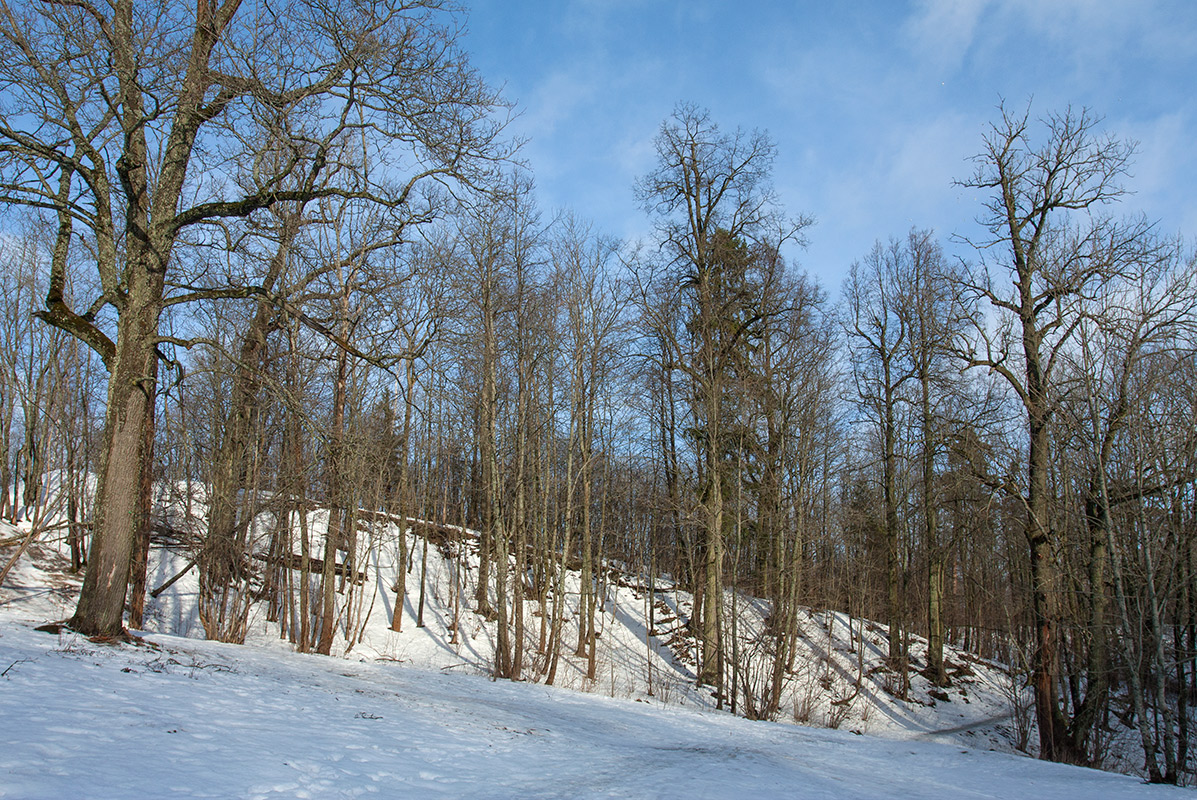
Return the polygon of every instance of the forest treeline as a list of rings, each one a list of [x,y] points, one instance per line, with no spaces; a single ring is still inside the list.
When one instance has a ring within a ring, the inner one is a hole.
[[[0,515],[62,536],[85,583],[72,628],[107,637],[142,623],[150,535],[173,536],[199,574],[199,615],[209,638],[241,641],[251,607],[262,603],[299,649],[326,653],[352,630],[338,596],[354,573],[355,540],[371,519],[414,520],[424,542],[462,527],[478,531],[477,591],[456,601],[497,621],[496,676],[552,682],[565,648],[595,663],[596,616],[611,566],[691,592],[699,681],[747,716],[775,718],[805,607],[840,609],[887,624],[891,691],[904,696],[912,669],[946,684],[945,642],[1006,663],[1032,688],[1042,758],[1099,764],[1112,713],[1140,730],[1149,778],[1176,783],[1190,766],[1191,708],[1197,689],[1197,265],[1190,250],[1119,201],[1134,151],[1088,112],[998,109],[961,184],[976,204],[980,233],[965,261],[946,257],[933,230],[881,231],[846,271],[836,299],[788,260],[817,229],[784,211],[770,184],[775,144],[764,132],[722,129],[700,106],[678,105],[656,133],[654,166],[634,187],[653,234],[640,242],[615,242],[568,212],[544,213],[504,126],[511,108],[472,69],[459,45],[461,19],[436,0],[191,4],[0,3],[0,199],[5,205],[0,282]],[[738,597],[767,599],[766,670],[745,670],[734,632]],[[425,591],[406,583],[419,549],[399,548],[398,596]],[[308,530],[308,510],[328,509],[328,528]],[[911,659],[911,635],[927,638],[926,661]],[[580,570],[581,595],[566,593],[566,568]],[[525,630],[527,603],[541,610],[537,630]],[[563,641],[566,617],[579,619],[577,641]]]

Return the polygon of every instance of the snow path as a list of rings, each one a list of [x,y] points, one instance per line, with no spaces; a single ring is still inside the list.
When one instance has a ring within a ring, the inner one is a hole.
[[[248,648],[156,635],[147,638],[157,646],[98,645],[81,638],[40,633],[9,616],[0,623],[0,752],[0,798],[335,798],[348,797],[597,798],[920,798],[1096,798],[1179,797],[1185,791],[1143,785],[1133,778],[921,741],[893,741],[587,695],[539,685],[515,684],[379,662],[362,662],[288,653],[284,647]]]

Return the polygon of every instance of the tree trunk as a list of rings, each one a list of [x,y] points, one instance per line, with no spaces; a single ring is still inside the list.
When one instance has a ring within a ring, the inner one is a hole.
[[[1107,702],[1109,684],[1107,651],[1105,567],[1108,560],[1107,542],[1110,523],[1108,501],[1101,486],[1105,483],[1095,477],[1090,486],[1090,495],[1085,504],[1086,530],[1090,538],[1088,570],[1089,594],[1087,627],[1090,640],[1086,669],[1084,698],[1077,707],[1069,731],[1073,749],[1078,752],[1088,752],[1088,740],[1100,712]],[[1098,469],[1104,470],[1104,465],[1099,465]]]
[[[702,643],[699,683],[718,686],[720,682],[719,668],[721,645],[719,621],[719,609],[721,605],[723,546],[722,536],[723,518],[723,497],[720,477],[715,466],[714,452],[708,454],[709,459],[708,494],[706,501],[707,522],[703,573],[705,582],[702,607]]]
[[[943,601],[945,589],[945,558],[942,545],[939,539],[938,509],[935,502],[934,447],[933,421],[930,403],[929,386],[930,377],[924,367],[920,375],[922,387],[922,495],[924,530],[928,560],[928,624],[927,677],[936,686],[946,686],[948,681],[944,663],[944,638]]]
[[[883,488],[886,572],[888,640],[888,657],[890,666],[897,674],[896,689],[899,697],[906,698],[909,686],[908,663],[902,633],[903,611],[901,585],[902,572],[896,479],[897,463],[895,448],[897,433],[894,415],[896,400],[894,393],[890,359],[885,356],[884,365],[885,413],[882,432],[884,453],[883,468]]]
[[[396,578],[394,585],[396,596],[390,629],[396,632],[401,632],[403,614],[406,596],[407,554],[406,548],[410,497],[408,487],[409,480],[410,436],[414,403],[415,357],[409,357],[406,361],[406,382],[401,451],[399,455],[399,472],[397,481],[399,529],[399,546],[397,550]],[[421,582],[421,604],[423,597],[423,576]],[[427,542],[427,531],[425,531],[425,551]]]
[[[1032,679],[1040,743],[1040,757],[1047,760],[1083,764],[1086,760],[1083,753],[1076,752],[1067,733],[1067,721],[1059,705],[1057,682],[1059,674],[1056,634],[1056,596],[1058,592],[1058,578],[1050,541],[1047,494],[1048,462],[1048,430],[1044,412],[1031,415],[1030,425],[1029,474],[1029,494],[1027,500],[1026,536],[1030,553],[1030,587],[1032,598],[1032,620],[1035,644],[1032,663]]]
[[[87,636],[114,637],[123,634],[123,615],[131,561],[138,533],[143,472],[150,468],[145,429],[153,412],[155,343],[162,292],[162,272],[137,275],[118,323],[118,337],[109,385],[104,434],[103,458],[96,491],[93,534],[88,557],[88,565],[75,614],[68,623],[71,628]]]
[[[141,472],[139,489],[137,530],[133,556],[130,566],[129,612],[129,625],[135,629],[142,629],[143,623],[152,520],[153,480],[152,465],[156,430],[155,391],[158,369],[158,358],[151,360],[150,379],[146,384],[150,391],[149,410],[143,431],[145,456],[148,467]]]
[[[267,338],[272,328],[273,309],[266,302],[260,302],[242,341],[232,378],[229,413],[223,422],[222,440],[214,468],[206,539],[203,545],[201,564],[201,608],[222,603],[230,585],[243,579],[246,566],[242,543],[238,541],[238,526],[245,524],[244,509],[240,509],[242,492],[246,489],[246,471],[259,414],[262,363],[266,355]],[[224,615],[221,609],[207,611],[215,618]]]
[[[321,626],[316,651],[324,656],[331,653],[336,615],[335,590],[335,563],[344,535],[345,508],[343,483],[345,479],[345,452],[344,434],[347,387],[348,353],[339,349],[333,401],[333,416],[331,424],[329,450],[329,466],[327,482],[328,522],[325,541],[321,589]]]

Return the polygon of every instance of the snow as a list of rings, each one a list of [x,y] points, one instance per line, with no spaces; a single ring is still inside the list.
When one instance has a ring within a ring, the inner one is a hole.
[[[657,594],[657,632],[645,642],[644,594],[633,582],[608,586],[602,618],[597,680],[586,680],[584,662],[565,647],[557,687],[487,679],[493,648],[494,624],[463,610],[458,643],[451,643],[449,587],[460,562],[465,598],[472,595],[472,563],[430,547],[426,628],[414,626],[420,563],[409,574],[403,633],[389,631],[398,531],[362,538],[370,579],[341,631],[357,630],[352,647],[340,636],[333,658],[295,653],[258,607],[251,615],[246,647],[205,641],[196,615],[194,570],[150,604],[138,645],[104,645],[77,636],[34,631],[34,625],[70,616],[79,580],[65,572],[60,544],[46,540],[29,549],[0,590],[0,798],[246,797],[628,797],[1043,798],[1172,796],[1172,790],[1146,786],[1134,778],[1046,763],[1012,753],[1011,680],[999,667],[952,650],[948,658],[961,668],[945,702],[931,698],[929,684],[916,674],[908,701],[885,692],[884,628],[840,614],[810,611],[805,617],[800,658],[786,694],[784,719],[838,725],[842,730],[750,721],[715,711],[710,691],[695,687],[685,640],[672,640],[690,600],[680,591]],[[157,548],[152,552],[150,586],[160,586],[187,563],[187,554]],[[751,647],[766,608],[743,598],[742,646]],[[529,603],[529,636],[535,639],[536,603]],[[0,540],[15,532],[0,522]]]
[[[937,701],[929,694],[935,687],[914,672],[909,700],[900,700],[887,690],[891,674],[884,665],[886,628],[837,613],[808,611],[804,616],[796,667],[783,697],[781,718],[898,738],[923,737],[945,738],[965,744],[1013,751],[1016,737],[1011,712],[1011,678],[999,667],[954,650],[948,660],[964,671],[947,691],[949,702]],[[341,631],[358,630],[352,646],[341,635],[334,646],[334,655],[396,661],[406,664],[487,675],[495,646],[495,624],[463,609],[458,642],[452,642],[453,613],[449,587],[458,579],[464,598],[472,598],[477,574],[476,543],[468,539],[466,564],[459,574],[457,559],[434,546],[429,548],[425,628],[416,628],[421,539],[409,534],[406,545],[416,560],[408,576],[401,635],[390,630],[397,559],[397,529],[390,527],[363,537],[358,564],[367,564],[370,581],[364,597],[354,602],[363,617],[341,622]],[[557,680],[559,686],[624,698],[703,709],[716,708],[710,691],[696,688],[694,640],[677,636],[690,609],[690,597],[683,592],[659,591],[655,594],[656,626],[646,645],[644,580],[625,575],[627,585],[608,582],[603,597],[596,679],[587,680],[585,659],[572,655],[577,638],[576,624],[568,625]],[[196,637],[204,636],[196,611],[197,582],[193,571],[147,606],[146,631]],[[740,636],[742,651],[759,650],[768,604],[742,598],[737,601],[741,613]],[[149,584],[158,587],[176,574],[188,561],[184,554],[161,550],[152,553]],[[246,643],[271,647],[279,642],[278,626],[265,620],[264,606],[258,605],[251,616]],[[536,602],[527,602],[525,621],[529,639],[535,643],[543,616]],[[319,539],[327,516],[315,511],[308,524],[313,533],[313,555],[320,558]],[[566,581],[571,604],[577,602],[581,578],[573,571]],[[925,643],[916,639],[911,652],[916,662],[925,657]],[[763,681],[764,653],[754,661]],[[71,614],[66,606],[58,618]]]
[[[446,797],[877,798],[1120,798],[1178,796],[1182,791],[1149,787],[1129,777],[929,742],[896,741],[783,724],[752,722],[722,714],[646,704],[531,684],[518,684],[380,662],[357,662],[157,635],[147,636],[140,645],[98,645],[72,634],[38,633],[6,611],[0,641],[0,719],[0,798],[137,798],[166,796],[204,798]]]

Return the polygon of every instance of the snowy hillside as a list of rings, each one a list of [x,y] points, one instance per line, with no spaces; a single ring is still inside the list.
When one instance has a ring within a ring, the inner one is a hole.
[[[650,705],[530,684],[515,684],[382,662],[355,662],[155,635],[141,645],[97,645],[74,636],[45,634],[15,622],[7,606],[0,635],[0,732],[0,797],[34,799],[183,797],[240,798],[440,797],[885,798],[1118,798],[1183,796],[1184,790],[1145,786],[1132,778],[944,744],[896,741]]]
[[[717,712],[710,690],[694,687],[689,640],[682,634],[689,598],[675,591],[654,593],[654,631],[647,637],[646,592],[637,579],[611,579],[604,594],[597,677],[588,681],[582,660],[566,646],[555,686],[488,681],[494,625],[462,608],[455,643],[450,586],[471,587],[471,541],[429,548],[425,627],[415,627],[419,561],[409,576],[403,633],[389,630],[398,532],[393,528],[362,546],[369,577],[356,602],[358,611],[342,614],[337,659],[295,654],[259,606],[252,611],[246,647],[203,642],[195,606],[197,586],[192,569],[149,603],[143,645],[101,646],[72,635],[33,632],[33,625],[70,616],[77,585],[52,541],[31,547],[0,590],[0,700],[6,722],[0,748],[0,797],[130,796],[321,797],[378,793],[382,796],[775,796],[846,797],[908,797],[945,792],[963,797],[1021,797],[1032,780],[1038,797],[1137,796],[1137,781],[986,752],[1013,749],[1017,725],[1009,677],[998,667],[953,651],[953,686],[941,694],[916,674],[908,701],[887,692],[883,628],[839,613],[808,612],[799,657],[788,684],[782,719],[843,729],[837,732],[743,720]],[[187,566],[187,553],[157,547],[152,553],[150,588],[161,586]],[[744,598],[746,629],[740,632],[743,648],[751,647],[762,623],[762,605]],[[529,630],[542,618],[530,603]]]
[[[908,700],[898,700],[891,691],[892,674],[884,662],[886,628],[842,613],[807,611],[803,617],[794,668],[787,680],[779,719],[899,738],[933,737],[1010,752],[1019,744],[1010,677],[1004,670],[960,651],[947,653],[952,685],[939,691],[914,670]],[[477,539],[469,533],[457,540],[442,540],[428,549],[424,628],[417,627],[422,536],[407,535],[410,562],[401,634],[390,630],[395,595],[398,528],[388,525],[360,538],[359,564],[367,564],[368,583],[345,613],[343,594],[340,631],[332,653],[354,659],[395,661],[410,665],[489,675],[495,646],[495,623],[471,612],[477,568]],[[649,637],[646,580],[611,570],[601,592],[596,679],[586,679],[586,658],[574,655],[577,625],[568,626],[555,685],[620,698],[714,710],[718,702],[711,690],[696,688],[696,643],[684,623],[690,613],[690,596],[658,581],[653,594],[652,633]],[[205,635],[196,614],[194,569],[154,600],[147,601],[146,631],[193,637]],[[738,637],[746,668],[764,676],[767,662],[761,646],[768,603],[740,596]],[[531,675],[543,682],[545,656],[536,653],[540,627],[550,613],[531,601],[525,605]],[[151,557],[150,587],[161,586],[186,565],[186,554],[158,548]],[[278,643],[280,627],[265,620],[265,605],[257,605],[251,616],[246,642],[259,645]],[[566,579],[568,598],[577,603],[580,574],[569,570]],[[454,639],[454,585],[460,590],[459,635]],[[925,651],[925,643],[916,639],[911,651],[916,670]],[[326,522],[322,512],[314,512],[310,528],[320,532]],[[70,615],[64,606],[59,618]]]

